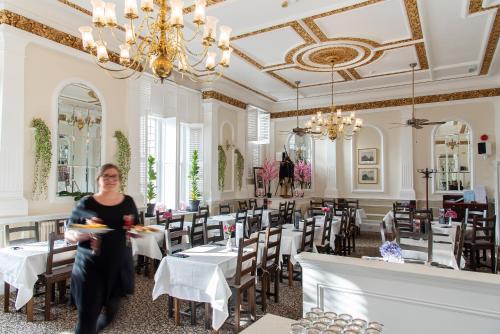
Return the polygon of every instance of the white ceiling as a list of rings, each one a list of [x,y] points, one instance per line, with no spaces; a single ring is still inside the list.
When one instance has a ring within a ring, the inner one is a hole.
[[[330,91],[329,64],[314,64],[314,68],[303,64],[311,64],[307,57],[315,51],[336,46],[332,49],[335,55],[341,47],[360,52],[355,60],[344,59],[344,63],[336,68],[340,71],[335,74],[336,92],[345,94],[389,87],[402,87],[406,90],[411,79],[409,63],[418,62],[416,77],[418,88],[456,78],[465,84],[479,75],[486,77],[498,74],[493,71],[499,68],[495,56],[488,58],[487,45],[495,53],[497,42],[491,34],[500,0],[303,0],[290,1],[289,8],[281,8],[281,0],[219,0],[207,8],[207,14],[217,16],[220,24],[231,26],[233,30],[233,45],[237,51],[233,55],[230,68],[223,74],[240,84],[236,88],[249,87],[248,95],[254,94],[251,90],[261,93],[259,97],[271,103],[291,101],[295,98],[294,81],[300,80],[305,87],[300,91],[303,97],[328,95]],[[19,8],[23,10],[20,14],[36,18],[44,23],[77,36],[79,26],[89,24],[92,18],[67,4],[72,3],[86,9],[91,10],[90,0],[2,0],[13,8]],[[479,12],[469,13],[469,1],[482,3]],[[117,4],[117,13],[123,12],[123,0],[107,0]],[[195,0],[184,0],[185,7],[190,6]],[[185,22],[191,21],[192,13],[185,16]],[[287,55],[291,56],[291,61],[287,63]],[[303,52],[304,62],[299,59]]]

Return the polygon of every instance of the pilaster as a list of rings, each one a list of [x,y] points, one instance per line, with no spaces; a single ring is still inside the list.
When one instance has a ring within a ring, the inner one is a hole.
[[[327,184],[324,193],[324,198],[338,198],[339,194],[337,186],[337,151],[338,139],[333,142],[329,141],[325,144],[325,152],[327,168]]]
[[[205,156],[204,162],[204,187],[205,191],[204,196],[205,200],[209,203],[215,202],[221,200],[221,193],[218,188],[218,147],[219,143],[218,122],[218,103],[211,100],[202,102],[202,106],[204,130],[203,134],[204,139],[203,147]]]
[[[407,200],[414,200],[416,197],[414,186],[414,170],[413,155],[414,129],[408,126],[405,126],[400,129],[401,136],[400,137],[400,150],[401,172],[401,182],[400,199]],[[406,123],[407,120],[411,118],[411,108],[402,110],[401,115],[401,123]]]

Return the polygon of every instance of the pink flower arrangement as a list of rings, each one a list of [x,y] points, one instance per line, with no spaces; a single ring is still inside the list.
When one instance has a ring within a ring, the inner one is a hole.
[[[294,176],[295,180],[299,182],[301,186],[302,187],[303,187],[305,183],[310,183],[311,181],[311,176],[312,172],[311,165],[306,162],[302,160],[301,160],[299,161],[298,161],[294,168]]]
[[[259,172],[259,176],[261,177],[263,181],[265,186],[267,185],[267,192],[270,193],[271,191],[271,186],[270,184],[272,180],[276,179],[279,175],[279,171],[277,166],[278,164],[276,160],[271,160],[265,159],[262,168]]]
[[[229,237],[231,237],[231,235],[234,231],[235,233],[235,225],[231,225],[233,224],[229,225],[224,225],[223,230],[224,228],[224,233]]]
[[[324,213],[329,213],[330,212],[330,208],[328,207],[323,207],[322,210]]]
[[[455,219],[459,216],[457,214],[454,210],[451,209],[447,209],[445,213],[445,217],[448,218]]]

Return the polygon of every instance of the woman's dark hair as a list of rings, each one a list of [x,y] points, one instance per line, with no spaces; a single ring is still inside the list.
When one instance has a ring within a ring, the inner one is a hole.
[[[120,181],[122,181],[122,173],[118,166],[114,165],[116,164],[109,163],[105,163],[107,164],[102,165],[99,171],[99,173],[97,177],[97,180],[104,175],[105,172],[110,169],[114,169],[118,172],[119,180]]]

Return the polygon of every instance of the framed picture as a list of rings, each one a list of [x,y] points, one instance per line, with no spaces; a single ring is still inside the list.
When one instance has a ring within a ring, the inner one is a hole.
[[[373,165],[377,164],[377,149],[375,148],[368,148],[364,149],[358,149],[358,164],[361,165]]]
[[[378,184],[378,168],[358,168],[358,183],[361,184]]]

